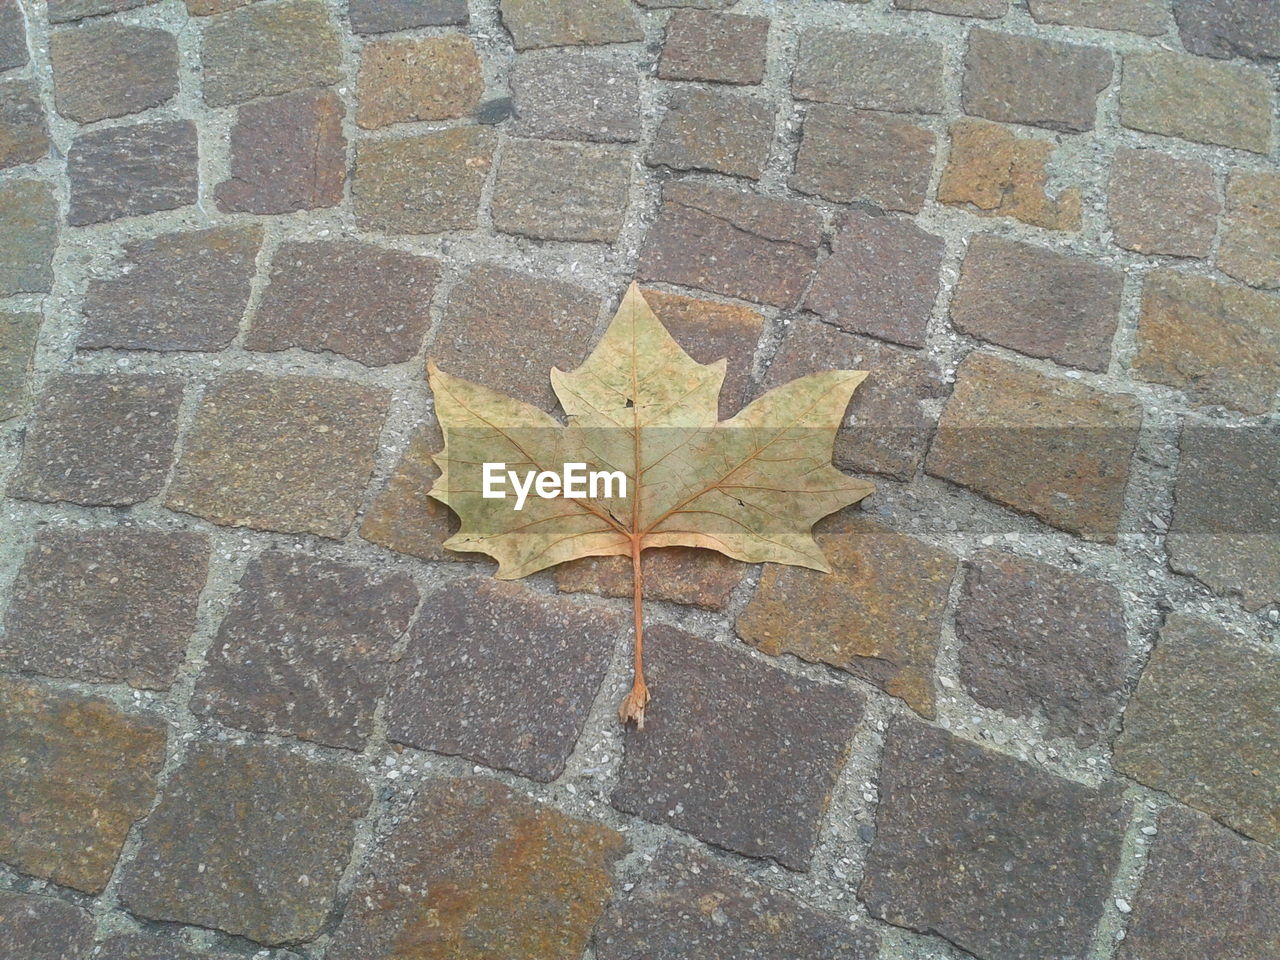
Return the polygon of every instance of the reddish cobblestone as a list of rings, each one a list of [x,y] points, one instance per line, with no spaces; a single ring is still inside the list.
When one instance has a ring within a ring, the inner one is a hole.
[[[400,122],[449,119],[465,116],[478,104],[484,90],[480,59],[471,40],[461,35],[420,39],[391,39],[374,41],[363,48],[359,68],[357,123],[361,128],[374,129]]]
[[[690,88],[673,91],[647,159],[650,164],[666,166],[676,170],[705,170],[758,180],[768,158],[772,138],[776,108],[769,102],[749,94],[720,88]]]
[[[1212,168],[1208,163],[1184,160],[1154,151],[1122,147],[1115,152],[1108,189],[1108,211],[1117,245],[1142,253],[1190,257],[1207,257],[1210,251],[1221,209]]]
[[[31,82],[24,80],[0,81],[0,169],[36,162],[48,154],[50,142],[43,107]]]
[[[50,37],[50,56],[52,61],[55,105],[61,116],[83,123],[135,113],[163,104],[178,93],[178,58],[176,37],[167,31],[112,22],[107,22],[56,31]]]
[[[1258,60],[1272,60],[1280,58],[1280,2],[1276,0],[1255,0],[1246,4],[1227,0],[1174,0],[1173,11],[1184,46],[1190,53],[1220,58],[1243,57]]]
[[[365,515],[360,528],[360,537],[392,550],[426,560],[479,560],[481,555],[459,553],[442,548],[443,543],[458,527],[457,521],[449,509],[427,494],[440,472],[432,459],[432,454],[441,450],[443,444],[438,425],[432,420],[414,432],[405,451],[391,472],[386,485],[376,496]]]
[[[658,78],[669,80],[696,80],[737,84],[759,84],[764,76],[769,22],[767,18],[690,9],[677,11],[668,22],[666,35],[657,69]]]
[[[67,156],[67,173],[70,184],[69,223],[77,226],[174,209],[194,203],[198,200],[198,164],[196,125],[185,119],[97,129],[79,135],[73,140]]]
[[[796,67],[791,90],[798,99],[841,104],[857,107],[906,113],[939,113],[943,107],[943,59],[940,46],[932,41],[902,36],[879,35],[826,29],[803,31],[800,36]]]

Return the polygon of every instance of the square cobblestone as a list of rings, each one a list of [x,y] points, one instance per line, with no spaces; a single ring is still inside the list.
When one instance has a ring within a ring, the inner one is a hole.
[[[187,120],[172,120],[96,129],[79,135],[73,140],[67,156],[67,173],[70,183],[69,223],[78,226],[179,208],[198,201],[198,164],[196,125]]]
[[[50,143],[44,110],[32,82],[25,80],[0,81],[0,169],[37,162],[49,153]]]
[[[801,31],[792,88],[793,95],[798,99],[903,113],[939,113],[943,107],[943,49],[935,42],[914,37],[872,34],[840,30],[821,29]]]
[[[432,779],[421,786],[393,832],[364,869],[329,948],[327,960],[391,960],[411,956],[448,958],[454,960],[577,960],[585,950],[592,929],[613,893],[612,866],[624,851],[624,837],[608,827],[570,816],[517,794],[495,781],[475,779]]]
[[[267,551],[250,564],[206,657],[207,663],[193,692],[192,711],[235,728],[291,736],[331,746],[360,749],[371,734],[375,708],[387,678],[395,643],[407,628],[418,602],[418,590],[406,574],[378,575],[360,566],[280,551]]]
[[[0,956],[8,960],[80,960],[94,948],[95,919],[89,912],[68,902],[50,897],[0,891]]]
[[[754,596],[736,622],[736,631],[747,642],[773,657],[788,652],[812,662],[823,662],[873,683],[929,718],[935,714],[933,672],[950,585],[956,572],[956,556],[873,523],[842,515],[823,522],[817,539],[833,570],[828,574],[792,566],[766,565]]]
[[[1223,236],[1217,256],[1218,267],[1225,273],[1252,286],[1270,289],[1280,288],[1280,173],[1265,171],[1235,171],[1227,178],[1226,193],[1227,205]]]
[[[1124,606],[1115,586],[1007,553],[986,550],[968,561],[954,628],[961,645],[958,656],[961,681],[969,695],[983,705],[1020,718],[1043,717],[1049,737],[1071,737],[1081,746],[1102,741],[1122,709],[1128,661]]]
[[[770,21],[766,18],[688,9],[675,12],[669,21],[657,69],[658,78],[668,80],[695,80],[736,84],[760,84],[765,74],[767,37]]]
[[[512,140],[506,141],[494,183],[491,202],[494,225],[498,231],[539,239],[569,241],[615,241],[620,233],[629,201],[633,156],[629,148],[610,145],[558,141]]]
[[[0,422],[24,414],[29,407],[30,395],[28,380],[43,317],[38,313],[22,313],[0,312]]]
[[[649,960],[718,960],[803,958],[807,960],[875,960],[879,955],[879,937],[869,929],[852,925],[835,915],[819,912],[786,894],[756,882],[676,844],[670,842],[659,850],[652,863],[631,891],[611,907],[595,933],[596,955],[600,960],[630,960],[639,956]]]
[[[746,93],[724,88],[680,88],[671,93],[665,113],[647,157],[648,164],[666,166],[674,170],[699,170],[722,173],[749,179],[759,179],[766,163],[772,142],[776,109],[770,102]]]
[[[357,124],[364,129],[375,129],[399,122],[453,119],[467,115],[479,102],[484,90],[481,60],[471,40],[465,36],[457,34],[423,39],[388,39],[371,42],[363,48],[359,67]]]
[[[195,625],[197,603],[205,583],[210,547],[204,534],[121,526],[92,529],[53,528],[42,531],[28,553],[16,580],[0,643],[0,665],[12,669],[98,682],[126,682],[135,687],[167,689],[175,680]]]
[[[1168,616],[1124,716],[1123,729],[1115,744],[1115,769],[1205,812],[1247,836],[1271,844],[1280,838],[1280,767],[1274,761],[1280,754],[1280,720],[1275,707],[1280,701],[1280,657],[1262,643],[1243,640],[1219,626],[1178,612]]]
[[[273,351],[296,347],[315,352],[331,351],[372,367],[408,361],[418,353],[430,321],[430,306],[442,268],[436,259],[360,242],[342,240],[318,242],[286,242],[278,249],[272,261],[268,284],[253,317],[246,341],[247,349]]]
[[[48,183],[38,180],[16,180],[0,185],[0,297],[21,293],[43,293],[49,291],[53,281],[52,258],[59,236],[59,219],[58,204]]]
[[[338,37],[329,20],[323,0],[281,0],[270,3],[257,3],[210,18],[201,34],[202,86],[205,101],[212,106],[224,106],[264,96],[279,95],[310,86],[333,84],[343,77]]]
[[[705,841],[751,857],[768,857],[793,870],[807,871],[832,790],[862,714],[863,698],[849,690],[796,677],[725,646],[661,624],[646,631],[646,671],[654,696],[643,730],[628,728],[625,735],[625,755],[612,803],[620,810],[688,832]]]
[[[1127,817],[1126,806],[1115,787],[1090,788],[908,719],[891,720],[881,770],[875,832],[859,894],[872,916],[922,932],[939,934],[969,953],[991,960],[1036,960],[1086,956],[1118,863]]]
[[[1064,365],[1102,372],[1107,369],[1121,306],[1123,274],[1087,258],[980,233],[971,238],[951,305],[950,318],[959,331],[1034,357],[1048,358]]]
[[[426,598],[407,647],[388,688],[387,737],[393,741],[481,763],[547,783],[559,777],[579,737],[608,665],[614,639],[629,628],[629,616],[572,597],[550,598],[517,584],[477,578],[453,582]]]
[[[624,61],[600,58],[576,51],[557,50],[535,52],[518,57],[509,76],[515,121],[512,132],[522,137],[607,142],[628,142],[638,140],[641,133],[639,91],[635,66]]]
[[[0,836],[0,860],[21,871],[91,895],[99,894],[106,886],[132,825],[146,814],[153,800],[166,746],[166,725],[158,719],[125,713],[108,700],[52,690],[44,685],[15,678],[0,677],[0,821],[6,825]]]
[[[540,0],[500,0],[499,7],[502,23],[510,33],[516,50],[573,45],[598,45],[644,40],[644,35],[635,13],[625,0],[557,0],[553,4]]]
[[[182,765],[171,775],[144,828],[141,845],[120,886],[120,899],[129,910],[145,918],[210,927],[270,945],[310,939],[318,935],[334,904],[339,879],[351,855],[356,820],[365,815],[372,793],[355,771],[331,762],[305,759],[280,747],[218,743],[192,744]]]
[[[49,53],[52,64],[55,107],[62,116],[83,123],[135,113],[164,104],[178,93],[178,55],[176,37],[168,31],[107,21],[53,32],[49,42]]]
[[[1238,56],[1262,61],[1280,59],[1280,3],[1275,0],[1258,0],[1248,3],[1239,3],[1228,0],[1175,0],[1173,10],[1183,44],[1190,53],[1226,59]]]
[[[144,501],[160,493],[173,460],[178,414],[183,394],[182,380],[168,375],[73,374],[50,377],[36,403],[35,418],[26,435],[22,458],[8,485],[9,496],[44,502],[64,501],[90,506],[124,506]]]
[[[193,514],[220,524],[339,538],[350,528],[364,489],[372,473],[380,430],[390,402],[387,391],[332,378],[289,376],[275,377],[250,371],[224,375],[207,390],[191,427],[165,505],[171,509]]]
[[[1213,168],[1207,163],[1180,159],[1159,152],[1121,147],[1115,153],[1108,189],[1108,211],[1117,245],[1142,253],[1190,257],[1207,257],[1211,249],[1221,205],[1218,199]]]
[[[258,227],[217,227],[206,230],[172,233],[126,243],[121,263],[114,276],[90,279],[83,307],[84,322],[78,343],[80,349],[221,350],[235,338],[250,295],[262,233]]]
[[[353,31],[358,34],[375,34],[423,27],[467,24],[469,18],[466,0],[349,0],[348,13]]]
[[[755,302],[785,307],[795,305],[817,260],[822,233],[818,211],[798,201],[782,200],[733,188],[678,181],[664,187],[662,205],[641,250],[637,274],[645,280],[669,282]]]
[[[481,194],[492,160],[496,139],[492,131],[477,127],[459,127],[418,136],[358,143],[352,191],[357,222],[364,229],[403,234],[424,234],[473,229],[477,224]]]

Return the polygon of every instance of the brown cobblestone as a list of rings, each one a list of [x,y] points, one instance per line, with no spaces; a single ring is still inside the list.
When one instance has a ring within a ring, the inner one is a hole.
[[[241,372],[224,375],[207,390],[189,433],[165,504],[172,510],[195,514],[215,523],[338,538],[350,528],[364,487],[372,474],[379,433],[389,403],[388,392],[336,379]]]
[[[48,0],[47,9],[50,23],[65,23],[88,17],[115,13],[158,2],[158,0]]]
[[[1198,142],[1237,148],[1265,154],[1272,149],[1273,88],[1265,72],[1258,68],[1229,64],[1172,52],[1158,52],[1125,57],[1119,100],[1120,123],[1129,128]]]
[[[31,366],[42,323],[42,316],[38,313],[0,312],[0,422],[23,414],[29,408],[30,392],[28,383]]]
[[[807,870],[834,784],[864,707],[861,697],[849,690],[796,677],[715,642],[704,640],[661,624],[646,631],[646,670],[651,687],[662,694],[651,703],[644,730],[627,729],[623,764],[612,802],[619,809],[690,833],[707,842],[750,856],[769,857],[794,870]]]
[[[77,226],[174,209],[194,203],[198,200],[198,160],[196,127],[190,120],[175,120],[105,128],[80,134],[72,143],[67,156],[67,172],[70,183],[69,223]]]
[[[1217,258],[1218,267],[1225,273],[1253,286],[1272,289],[1280,287],[1280,174],[1270,172],[1235,171],[1228,177],[1226,191],[1227,207],[1224,231]]]
[[[1147,274],[1137,333],[1137,351],[1131,366],[1135,375],[1145,380],[1169,385],[1185,392],[1194,406],[1218,404],[1252,414],[1265,414],[1271,409],[1280,381],[1280,301],[1270,294],[1161,267]]]
[[[24,872],[95,896],[105,888],[132,824],[145,815],[151,803],[165,752],[166,728],[160,720],[127,714],[105,699],[60,692],[26,680],[0,677],[0,819],[7,827],[0,834],[0,860]]]
[[[280,747],[202,742],[191,747],[182,766],[171,775],[143,830],[141,847],[125,872],[119,895],[128,909],[142,917],[211,927],[268,944],[310,939],[318,934],[333,905],[338,882],[351,853],[356,818],[363,817],[372,796],[356,772],[334,763],[304,759]]]
[[[1074,186],[1064,189],[1056,199],[1046,193],[1048,178],[1047,166],[1054,144],[1045,140],[1019,137],[1011,130],[985,121],[964,119],[951,126],[951,152],[936,193],[940,202],[965,207],[982,216],[1010,216],[1032,225],[1057,230],[1079,230],[1081,223],[1081,190]]]
[[[735,625],[742,639],[773,657],[788,652],[810,661],[826,663],[873,683],[929,718],[935,713],[933,673],[949,588],[957,567],[955,556],[869,522],[843,515],[823,523],[817,538],[832,568],[830,575],[797,567],[766,565],[757,591]]]
[[[1036,22],[1130,32],[1150,36],[1162,36],[1170,31],[1172,23],[1167,5],[1160,0],[1109,0],[1103,3],[1083,3],[1078,0],[1029,0],[1031,15]]]
[[[386,548],[426,560],[472,560],[481,558],[479,554],[466,554],[443,549],[442,543],[458,528],[450,509],[427,495],[440,473],[430,455],[443,447],[438,426],[433,420],[413,433],[407,448],[389,477],[387,484],[377,495],[365,516],[360,529],[360,537]]]
[[[804,120],[803,133],[789,185],[796,190],[841,203],[866,201],[885,209],[914,213],[920,210],[926,197],[934,158],[935,136],[927,128],[878,112],[857,110],[836,105],[821,104],[810,107]]]
[[[53,282],[52,260],[59,233],[59,217],[58,206],[48,183],[38,180],[16,180],[0,185],[0,297],[19,293],[43,293],[49,290]]]
[[[1115,743],[1115,766],[1120,772],[1206,812],[1249,837],[1271,844],[1280,838],[1280,768],[1273,762],[1280,748],[1280,720],[1274,708],[1280,700],[1280,657],[1264,646],[1243,641],[1217,625],[1176,612],[1168,617],[1124,715],[1123,731]]]
[[[963,361],[957,373],[955,390],[943,414],[925,466],[928,473],[956,483],[994,501],[1091,540],[1115,542],[1132,457],[1142,418],[1141,405],[1130,396],[1103,392],[1073,381],[1046,376],[1022,365],[974,351]]]
[[[743,190],[680,181],[670,183],[663,189],[663,204],[642,248],[637,273],[643,279],[684,285],[742,299],[779,306],[794,306],[816,261],[822,226],[816,210],[802,203],[763,196]]]
[[[960,331],[1032,356],[1048,358],[1061,364],[1096,371],[1106,371],[1120,311],[1123,277],[1120,273],[1086,258],[980,233],[971,239],[951,306],[951,320]]]
[[[112,22],[106,22],[53,32],[48,49],[52,63],[55,107],[62,116],[83,123],[135,113],[163,104],[178,93],[178,59],[176,37],[167,31]]]
[[[355,120],[363,129],[374,129],[400,122],[450,119],[465,116],[479,103],[484,87],[480,58],[468,37],[459,34],[441,37],[377,40],[364,47],[361,56],[358,84],[359,105]]]
[[[535,138],[620,142],[638,141],[641,131],[638,83],[634,67],[625,62],[597,58],[581,52],[557,50],[531,53],[518,57],[510,73],[510,84],[516,121],[513,130],[516,135]]]
[[[250,295],[250,286],[263,233],[259,227],[217,227],[207,230],[173,233],[126,243],[123,262],[114,276],[90,280],[83,307],[84,323],[78,344],[80,349],[220,350],[234,339]]]
[[[175,680],[194,627],[199,596],[205,584],[209,550],[208,538],[199,533],[128,527],[78,528],[50,528],[41,532],[19,572],[0,641],[0,665],[10,669],[97,682],[126,682],[137,688],[167,689]]]
[[[629,148],[608,145],[557,141],[507,140],[496,176],[491,200],[494,225],[499,231],[540,239],[571,241],[615,241],[621,229],[628,203],[633,157]]]
[[[1221,206],[1217,196],[1213,169],[1208,163],[1184,160],[1154,151],[1121,147],[1115,153],[1108,190],[1108,211],[1117,245],[1142,253],[1190,257],[1207,257],[1210,251]]]
[[[624,851],[624,837],[608,827],[572,817],[516,794],[495,781],[475,779],[435,779],[422,786],[396,829],[363,872],[328,951],[329,960],[385,960],[412,955],[448,957],[452,960],[483,960],[500,955],[506,960],[575,960],[583,953],[592,929],[612,894],[611,867]]]
[[[500,0],[499,7],[502,23],[511,34],[516,50],[573,45],[594,45],[644,40],[644,35],[635,14],[624,0],[558,0],[554,3],[547,3],[542,0]]]
[[[65,501],[90,506],[122,506],[142,502],[159,493],[172,463],[183,384],[177,377],[160,375],[73,374],[50,377],[36,405],[35,421],[28,430],[22,458],[7,487],[9,496],[45,502]]]
[[[1228,0],[1174,0],[1173,10],[1184,46],[1190,53],[1221,58],[1244,57],[1257,60],[1273,60],[1280,57],[1280,2],[1276,0],[1257,0],[1247,3],[1232,2]]]
[[[646,551],[641,559],[646,599],[697,606],[714,610],[723,608],[741,581],[744,569],[740,563],[712,550],[678,547]],[[588,557],[556,566],[556,586],[563,592],[587,592],[609,597],[629,599],[633,591],[631,562],[629,557]]]
[[[674,90],[647,158],[650,165],[662,165],[677,170],[705,170],[758,180],[768,158],[772,140],[776,108],[769,102],[749,94],[724,88],[689,88]]]
[[[331,746],[359,750],[371,733],[375,706],[388,677],[393,645],[406,629],[418,602],[418,590],[406,574],[377,575],[359,566],[280,551],[266,551],[249,565],[230,609],[212,643],[193,695],[192,710],[234,728],[291,736]]]
[[[356,241],[283,243],[273,258],[269,281],[246,338],[247,349],[271,351],[296,347],[315,352],[332,351],[372,367],[411,360],[418,352],[430,320],[429,309],[440,274],[440,263],[435,259]]]
[[[44,111],[32,83],[26,80],[0,81],[0,169],[36,162],[48,155],[50,143]]]
[[[358,34],[375,34],[429,26],[461,25],[468,22],[467,0],[349,0],[348,13],[353,31]]]
[[[424,234],[475,228],[481,192],[491,164],[496,138],[491,131],[476,127],[459,127],[428,134],[395,139],[362,142],[358,145],[352,191],[357,221],[364,229],[406,234]]]
[[[218,14],[225,13],[250,3],[257,2],[257,0],[184,0],[189,15],[195,17],[212,16]]]
[[[95,924],[92,914],[65,901],[50,897],[0,891],[0,956],[14,960],[80,960],[93,948]]]
[[[204,24],[201,47],[204,101],[213,106],[225,106],[259,97],[283,94],[306,87],[332,84],[343,77],[337,34],[329,22],[323,0],[283,0],[271,3],[258,3],[219,15]]]
[[[677,11],[668,22],[666,35],[657,69],[658,78],[669,80],[696,80],[737,84],[759,84],[764,78],[767,38],[770,21],[766,18],[688,9]]]
[[[943,59],[941,47],[934,42],[912,37],[880,35],[838,30],[821,29],[801,31],[798,58],[792,83],[792,94],[799,99],[905,113],[939,113],[943,106]]]

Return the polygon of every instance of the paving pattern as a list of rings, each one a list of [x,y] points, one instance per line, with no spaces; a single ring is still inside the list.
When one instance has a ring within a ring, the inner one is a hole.
[[[1280,956],[1280,342],[1280,2],[1264,0],[0,0],[0,960],[1264,960]],[[877,483],[873,497],[818,529],[834,572],[749,567],[687,549],[647,555],[653,703],[644,732],[619,730],[613,708],[629,684],[629,571],[617,558],[576,562],[517,583],[498,583],[483,558],[444,552],[451,517],[426,497],[439,437],[424,376],[426,359],[550,409],[549,368],[579,363],[633,277],[696,360],[730,359],[722,415],[771,386],[824,367],[870,369],[836,441],[836,464]]]

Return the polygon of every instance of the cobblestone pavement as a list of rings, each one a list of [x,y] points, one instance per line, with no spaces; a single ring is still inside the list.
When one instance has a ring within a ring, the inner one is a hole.
[[[0,960],[323,960],[720,960],[1269,960],[1280,956],[1280,185],[1276,133],[1280,6],[1275,0],[165,0],[0,0],[0,900]],[[684,550],[649,556],[652,722],[643,733],[619,730],[613,709],[629,682],[629,582],[614,561],[582,561],[514,584],[494,581],[491,565],[441,551],[450,518],[426,499],[435,434],[424,360],[550,407],[548,369],[581,361],[633,276],[697,360],[729,357],[726,415],[764,388],[821,367],[870,369],[837,444],[837,464],[878,484],[870,500],[819,528],[835,573],[745,566]]]

